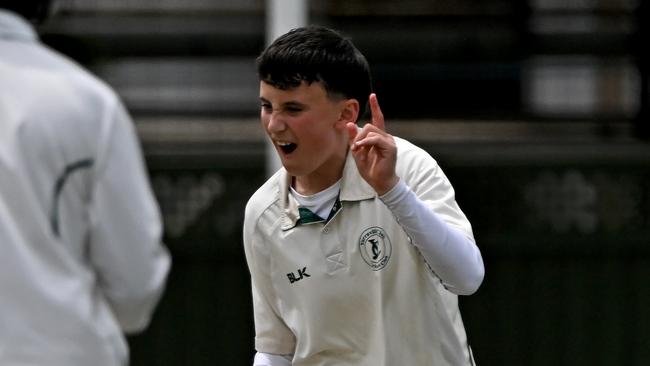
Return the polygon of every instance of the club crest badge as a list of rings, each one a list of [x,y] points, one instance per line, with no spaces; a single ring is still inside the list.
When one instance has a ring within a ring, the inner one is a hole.
[[[364,260],[374,271],[378,271],[386,267],[392,252],[392,246],[389,238],[384,230],[379,227],[371,227],[363,231],[359,239],[359,248],[361,255]]]

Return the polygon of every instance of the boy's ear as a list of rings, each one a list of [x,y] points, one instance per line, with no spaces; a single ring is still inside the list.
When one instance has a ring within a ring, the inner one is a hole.
[[[359,103],[356,99],[347,99],[341,102],[344,104],[339,117],[339,122],[341,122],[344,128],[348,123],[356,123],[358,116],[360,108]]]

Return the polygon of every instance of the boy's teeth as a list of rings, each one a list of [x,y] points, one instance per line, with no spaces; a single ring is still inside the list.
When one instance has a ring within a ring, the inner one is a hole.
[[[278,145],[282,151],[286,153],[290,153],[294,151],[296,149],[297,145],[293,143],[287,142],[277,142]]]

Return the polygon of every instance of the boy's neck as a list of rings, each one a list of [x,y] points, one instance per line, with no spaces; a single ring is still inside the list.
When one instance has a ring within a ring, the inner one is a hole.
[[[330,187],[340,180],[343,174],[327,179],[323,177],[319,177],[315,179],[311,179],[307,177],[292,177],[292,188],[298,193],[302,195],[307,196],[315,194],[320,192]]]
[[[322,166],[316,171],[304,176],[293,176],[292,179],[291,185],[295,191],[302,195],[312,195],[320,192],[330,187],[342,178],[349,150],[349,146],[347,144],[347,135],[345,135],[341,140],[341,144],[339,152],[326,164],[328,166]]]

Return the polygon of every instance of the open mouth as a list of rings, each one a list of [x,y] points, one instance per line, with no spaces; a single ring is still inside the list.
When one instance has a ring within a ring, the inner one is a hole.
[[[294,143],[286,143],[282,142],[284,143],[278,143],[279,148],[286,154],[290,154],[291,153],[297,148],[297,145]]]

